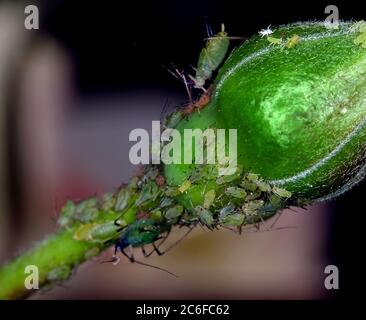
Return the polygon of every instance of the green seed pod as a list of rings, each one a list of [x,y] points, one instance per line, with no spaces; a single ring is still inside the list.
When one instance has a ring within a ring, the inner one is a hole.
[[[266,38],[255,36],[234,50],[221,69],[214,83],[214,89],[210,104],[199,113],[192,114],[190,118],[179,126],[180,130],[187,128],[212,128],[237,129],[238,164],[243,167],[244,172],[254,172],[270,184],[290,191],[295,198],[310,199],[328,199],[345,191],[363,178],[366,159],[366,50],[356,43],[361,31],[354,27],[354,23],[340,23],[339,28],[328,30],[323,23],[298,23],[277,28],[271,36],[279,38],[284,32],[287,38],[300,37],[300,41],[290,48],[271,45]],[[167,182],[174,185],[181,183],[190,174],[190,167],[182,165],[170,165],[165,168]]]

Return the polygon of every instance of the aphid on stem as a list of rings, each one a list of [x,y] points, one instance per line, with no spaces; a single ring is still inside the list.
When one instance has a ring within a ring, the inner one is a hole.
[[[189,77],[193,80],[195,88],[200,89],[206,92],[205,85],[206,81],[210,79],[213,73],[223,61],[227,53],[229,45],[229,39],[228,35],[225,31],[224,23],[222,25],[222,30],[215,36],[208,38],[206,45],[202,50],[200,54],[195,74],[195,76],[189,75]]]

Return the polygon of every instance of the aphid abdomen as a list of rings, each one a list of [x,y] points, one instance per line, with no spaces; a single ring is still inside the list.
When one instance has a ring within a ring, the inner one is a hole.
[[[213,71],[215,71],[225,58],[229,45],[229,39],[226,32],[220,32],[213,38],[208,40],[205,48],[203,48],[200,54],[195,77],[195,87],[200,88],[204,86],[206,80],[210,79]]]

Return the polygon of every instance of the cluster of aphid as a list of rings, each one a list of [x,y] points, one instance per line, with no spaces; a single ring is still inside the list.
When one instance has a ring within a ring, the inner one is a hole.
[[[197,222],[201,225],[210,229],[221,227],[237,227],[239,231],[243,226],[257,224],[268,218],[277,212],[280,208],[284,208],[287,202],[291,197],[291,193],[285,190],[270,185],[261,179],[258,175],[249,173],[244,174],[238,169],[236,174],[228,176],[217,176],[217,167],[213,166],[199,166],[193,173],[189,179],[185,181],[178,187],[174,188],[170,187],[169,192],[176,196],[180,194],[189,194],[190,188],[194,188],[196,183],[202,186],[202,181],[206,181],[201,192],[202,203],[194,206],[191,200],[191,208],[182,216],[183,222]],[[215,188],[209,188],[210,180],[215,186]]]
[[[270,26],[266,29],[262,29],[259,33],[263,39],[263,37],[265,37],[271,45],[285,47],[289,49],[293,48],[294,47],[299,43],[301,39],[300,36],[296,35],[296,34],[290,37],[286,38],[284,33],[282,33],[280,38],[275,37],[270,35],[274,33],[274,32],[270,27]]]
[[[155,166],[146,167],[142,176],[133,178],[128,185],[118,190],[113,194],[108,194],[99,199],[91,198],[78,203],[68,201],[62,209],[58,222],[62,227],[72,229],[74,240],[87,241],[100,244],[100,249],[110,244],[115,244],[115,253],[119,250],[133,262],[142,263],[135,260],[132,251],[126,252],[126,248],[140,247],[145,257],[155,252],[160,255],[164,253],[160,248],[174,226],[188,227],[187,235],[195,226],[199,225],[210,230],[221,227],[233,228],[240,231],[243,226],[250,225],[256,225],[275,214],[279,209],[284,208],[289,204],[291,193],[287,191],[271,185],[265,182],[257,175],[249,173],[244,174],[238,170],[236,174],[229,176],[217,176],[217,170],[215,166],[201,165],[180,186],[171,186],[167,185],[159,167]],[[190,206],[183,206],[179,200],[182,197],[190,197],[190,190],[204,181],[215,183],[216,189],[202,188],[202,203]],[[150,253],[145,250],[144,246],[149,244],[153,245],[153,249]],[[119,260],[115,254],[112,263]]]
[[[111,243],[115,243],[115,254],[111,261],[118,262],[116,254],[118,249],[133,262],[145,264],[135,260],[132,251],[128,254],[125,250],[134,247],[140,247],[145,257],[155,252],[160,255],[165,252],[159,248],[168,236],[173,226],[184,226],[189,227],[186,235],[198,224],[211,230],[220,227],[233,228],[240,231],[243,226],[250,225],[257,225],[289,205],[291,200],[291,193],[287,191],[268,184],[255,174],[245,173],[238,169],[235,175],[227,176],[218,176],[218,167],[211,165],[201,165],[196,168],[188,179],[178,186],[170,186],[166,184],[160,166],[147,166],[142,174],[138,177],[133,178],[127,186],[122,187],[113,194],[106,194],[101,199],[92,198],[76,203],[69,201],[62,209],[58,222],[60,226],[72,230],[74,240],[87,241],[99,244],[101,249]],[[222,26],[222,31],[215,36],[209,38],[201,53],[196,71],[195,77],[190,77],[193,81],[196,88],[202,89],[203,93],[198,100],[171,114],[166,120],[164,126],[171,128],[176,127],[183,117],[206,106],[210,100],[212,87],[204,88],[206,80],[210,79],[212,73],[221,63],[226,55],[229,43],[229,39]],[[200,203],[191,200],[191,193],[197,186],[201,193],[199,197]],[[296,35],[286,41],[287,48],[293,47],[300,40]],[[269,29],[262,31],[269,41],[275,44],[274,38],[268,36],[273,32]],[[153,250],[149,252],[145,250],[144,246],[149,244],[153,245]],[[182,197],[188,201],[187,205],[182,205]],[[184,75],[179,74],[187,86]],[[97,251],[91,254],[96,255]],[[99,250],[97,246],[94,250]]]

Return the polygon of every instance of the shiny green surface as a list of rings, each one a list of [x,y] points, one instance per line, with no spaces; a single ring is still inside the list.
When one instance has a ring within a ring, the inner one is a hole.
[[[183,127],[197,127],[236,128],[238,132],[238,162],[247,171],[258,173],[264,178],[294,192],[298,197],[313,198],[326,197],[341,190],[345,184],[350,186],[364,164],[366,133],[364,123],[366,115],[366,50],[352,42],[358,33],[350,32],[350,24],[342,24],[338,30],[327,30],[322,23],[288,25],[275,30],[273,36],[289,38],[296,34],[300,36],[300,42],[290,49],[279,45],[270,45],[267,39],[256,36],[236,49],[226,61],[215,81],[215,90],[208,113],[212,123],[205,118],[205,114],[195,115]],[[177,165],[166,169],[167,177],[174,181],[187,167]]]

